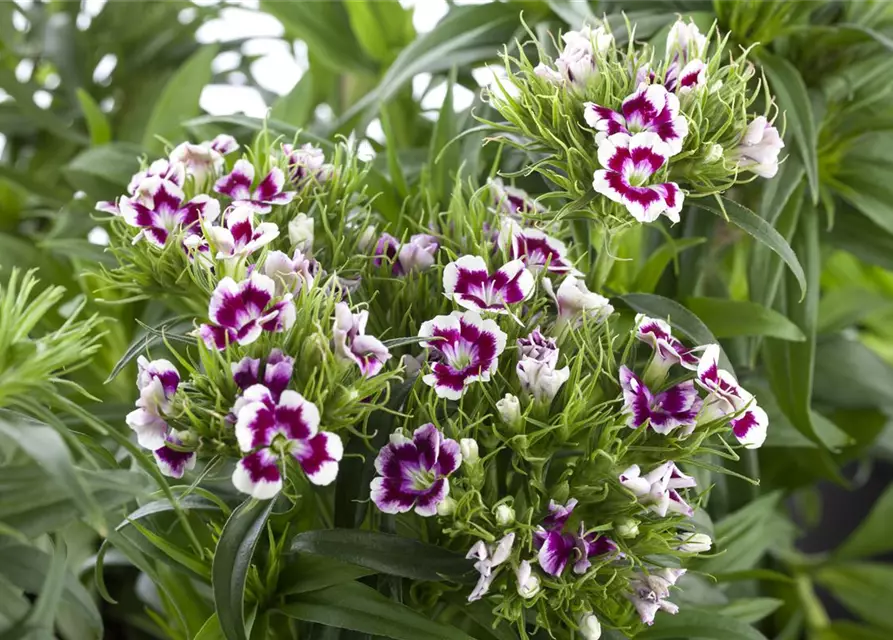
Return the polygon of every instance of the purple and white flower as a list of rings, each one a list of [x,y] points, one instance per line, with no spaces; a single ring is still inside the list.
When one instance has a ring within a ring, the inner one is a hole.
[[[140,228],[140,232],[133,239],[134,244],[144,238],[156,247],[164,247],[170,235],[181,230],[197,229],[202,222],[211,223],[220,215],[220,205],[216,200],[206,195],[199,195],[185,203],[182,189],[173,182],[156,177],[146,178],[141,184],[142,196],[122,197],[119,202],[120,215],[129,225]]]
[[[683,19],[678,19],[671,28],[667,37],[666,46],[666,58],[685,62],[694,58],[701,58],[706,54],[707,38],[700,31],[696,24],[690,18],[687,24]]]
[[[392,358],[388,348],[377,338],[365,334],[365,329],[368,319],[368,310],[363,310],[357,313],[352,313],[348,304],[340,301],[335,307],[335,319],[333,328],[335,353],[339,360],[356,363],[364,376],[371,377],[379,373],[387,360]]]
[[[619,480],[622,485],[633,493],[641,504],[660,517],[665,517],[670,512],[691,516],[694,511],[685,501],[679,492],[680,489],[696,487],[695,479],[681,472],[672,460],[659,465],[643,476],[639,465],[632,465],[619,475]]]
[[[533,397],[537,403],[550,404],[565,382],[569,379],[570,371],[568,366],[558,369],[553,364],[527,357],[522,357],[517,365],[516,370],[523,391]]]
[[[487,382],[497,367],[497,358],[505,349],[507,337],[494,320],[485,320],[475,311],[455,312],[449,315],[437,316],[421,325],[419,337],[434,339],[423,343],[437,358],[431,365],[431,372],[423,376],[423,383],[433,387],[438,397],[454,400],[460,399],[470,384],[477,381]]]
[[[693,59],[680,68],[679,62],[674,62],[669,65],[665,76],[664,85],[667,90],[681,96],[705,87],[707,83],[707,66],[701,59]]]
[[[314,219],[303,213],[299,213],[288,223],[288,232],[289,240],[295,248],[305,253],[311,253],[313,249],[314,233]]]
[[[588,79],[598,74],[597,57],[610,49],[614,43],[614,38],[603,26],[597,26],[594,30],[587,24],[579,31],[569,31],[561,36],[565,44],[564,49],[556,61],[556,66],[562,79],[577,86],[584,86]]]
[[[290,293],[296,295],[303,290],[309,290],[313,286],[315,277],[319,270],[319,265],[315,260],[307,258],[299,249],[295,249],[293,257],[289,257],[286,253],[279,251],[273,251],[267,254],[264,260],[264,274],[273,279],[276,284],[276,295],[281,295],[285,293]]]
[[[371,483],[371,499],[381,511],[392,514],[404,513],[412,509],[420,516],[429,517],[436,514],[438,504],[449,495],[449,476],[459,468],[463,458],[457,441],[445,437],[433,424],[429,423],[416,429],[411,440],[405,437],[394,439],[380,450],[374,464],[378,475]]]
[[[521,359],[526,358],[548,364],[553,367],[557,365],[559,353],[558,347],[555,339],[543,335],[538,326],[528,336],[518,339],[517,343]]]
[[[479,580],[468,598],[469,603],[480,600],[488,591],[498,572],[498,567],[508,560],[514,541],[515,533],[508,533],[495,544],[488,545],[482,541],[475,543],[467,553],[466,558],[475,560],[474,567],[480,574]]]
[[[297,186],[303,186],[312,179],[321,183],[326,181],[332,174],[332,165],[326,165],[324,153],[321,148],[316,147],[309,143],[307,143],[299,147],[289,144],[282,144],[282,152],[286,157],[291,181]]]
[[[250,344],[259,338],[263,331],[280,332],[290,329],[296,318],[296,311],[290,293],[275,300],[275,283],[271,278],[255,272],[247,279],[237,283],[231,277],[225,277],[220,281],[211,297],[208,315],[211,323],[200,325],[199,334],[209,349],[223,350],[228,344],[238,343],[242,345]]]
[[[196,144],[184,142],[174,148],[170,155],[170,163],[183,165],[187,175],[192,175],[197,183],[203,183],[206,178],[217,174],[222,170],[224,163],[224,156],[237,150],[238,144],[234,137],[222,133],[212,140]]]
[[[255,174],[255,169],[252,163],[244,159],[240,159],[235,164],[231,172],[217,181],[214,187],[216,192],[229,197],[233,200],[233,206],[246,206],[261,214],[269,213],[274,205],[288,205],[295,196],[295,192],[287,192],[283,191],[285,180],[282,170],[274,166],[252,191]]]
[[[207,234],[217,249],[217,259],[228,259],[248,256],[277,238],[279,234],[278,226],[271,222],[265,222],[255,225],[255,211],[252,207],[239,205],[228,210],[225,215],[226,226],[215,226],[207,229]]]
[[[398,265],[402,274],[425,271],[433,266],[436,254],[439,248],[439,243],[436,237],[428,234],[416,234],[410,237],[409,241],[401,245],[397,253],[397,260],[394,264],[395,269]]]
[[[530,599],[536,596],[539,592],[541,588],[539,577],[533,572],[530,562],[526,560],[522,560],[515,571],[517,582],[517,590],[519,595],[525,599]]]
[[[692,380],[685,381],[656,394],[651,391],[634,372],[624,365],[620,367],[619,377],[624,400],[625,412],[628,416],[627,425],[634,429],[647,424],[651,429],[660,434],[665,435],[680,427],[686,436],[694,429],[702,403]]]
[[[178,388],[180,381],[179,373],[171,362],[165,359],[150,361],[140,355],[138,363],[137,387],[139,391],[139,397],[136,402],[136,409],[125,417],[126,422],[136,434],[139,445],[153,451],[165,445],[169,427],[163,416],[169,412],[172,399]]]
[[[666,146],[666,158],[679,153],[682,149],[684,140],[688,133],[688,121],[680,112],[678,97],[662,85],[651,85],[643,84],[635,92],[623,100],[621,114],[590,102],[584,103],[584,118],[587,124],[596,131],[596,142],[600,145],[606,139],[620,133],[630,136],[640,133],[651,133]],[[600,153],[599,157],[603,166],[607,166]],[[658,166],[651,173],[657,170]]]
[[[388,233],[382,233],[375,245],[374,254],[376,256],[373,261],[375,267],[380,268],[386,262],[391,265],[392,274],[398,275],[400,271],[400,266],[396,260],[400,245],[399,240]]]
[[[236,416],[235,434],[240,450],[248,453],[237,465],[232,478],[234,486],[239,490],[261,500],[270,499],[282,489],[282,476],[280,468],[285,455],[294,457],[312,484],[326,486],[335,480],[343,453],[343,444],[337,435],[319,430],[320,415],[317,407],[294,390],[284,390],[277,400],[266,386],[258,384],[250,387],[243,393],[244,400]]]
[[[466,255],[447,265],[443,272],[443,284],[444,294],[461,306],[476,311],[486,311],[498,313],[508,313],[507,306],[524,301],[534,292],[534,277],[521,260],[512,260],[490,275],[483,257]]]
[[[548,515],[534,533],[534,542],[538,550],[538,561],[542,569],[550,575],[557,576],[562,574],[568,563],[573,562],[574,573],[583,574],[591,567],[590,557],[601,556],[617,551],[617,546],[609,538],[586,532],[585,526],[581,522],[578,533],[562,533],[563,529],[578,502],[572,498],[566,505],[558,505],[554,500],[550,502]]]
[[[553,273],[570,273],[578,276],[583,274],[575,269],[569,258],[567,246],[562,242],[537,229],[521,226],[509,218],[505,218],[498,237],[499,248],[508,249],[512,260],[522,260],[525,266],[534,272],[544,269]]]
[[[138,172],[132,176],[127,188],[128,196],[145,205],[152,206],[151,193],[148,192],[155,189],[155,181],[145,182],[149,178],[157,178],[163,181],[168,181],[181,188],[185,181],[185,170],[182,164],[170,162],[166,159],[157,159],[144,171]],[[96,203],[96,210],[117,216],[121,215],[119,201],[101,201]]]
[[[767,437],[768,417],[765,411],[758,406],[752,394],[740,387],[732,374],[720,368],[718,363],[719,353],[719,346],[714,344],[706,346],[697,369],[697,382],[709,393],[704,403],[703,419],[708,421],[731,416],[730,426],[739,443],[750,449],[760,448]]]
[[[648,625],[652,625],[656,614],[660,609],[672,614],[678,613],[678,606],[666,600],[670,597],[669,587],[674,585],[677,581],[687,570],[684,569],[665,568],[648,574],[643,572],[629,582],[632,592],[627,596],[634,605],[642,621]]]
[[[519,220],[526,214],[536,214],[544,212],[545,208],[528,195],[525,190],[505,185],[499,177],[489,180],[490,191],[496,211],[502,215],[515,220]]]
[[[653,222],[662,214],[675,223],[679,222],[679,216],[684,200],[684,195],[675,182],[650,184],[654,175],[665,165],[670,154],[667,146],[655,133],[638,133],[632,136],[620,133],[609,136],[598,145],[598,158],[604,168],[593,173],[593,188],[613,201],[623,205],[636,220],[645,223]]]
[[[556,293],[549,278],[543,280],[544,287],[556,303],[558,310],[559,319],[563,322],[578,321],[585,317],[596,323],[602,323],[615,311],[608,299],[596,293],[589,291],[584,281],[573,275],[566,275]]]
[[[240,362],[230,364],[234,382],[243,391],[257,384],[261,384],[268,389],[274,401],[278,401],[281,394],[289,385],[293,374],[294,366],[294,358],[286,355],[279,349],[272,349],[265,360],[262,377],[260,371],[261,360],[245,356]]]
[[[754,173],[763,178],[773,178],[777,173],[779,164],[778,157],[785,145],[777,129],[769,123],[765,116],[757,116],[748,126],[739,144],[730,154],[732,159],[737,162],[740,168]]]
[[[665,321],[642,314],[638,314],[635,319],[635,335],[638,340],[650,345],[653,350],[653,355],[644,375],[646,382],[650,384],[658,384],[664,380],[669,370],[674,364],[678,364],[689,370],[696,370],[699,362],[699,357],[694,353],[694,349],[688,348],[679,340],[673,336],[670,325]]]
[[[167,435],[164,445],[154,450],[153,455],[161,473],[166,476],[178,479],[183,477],[184,474],[195,467],[196,459],[196,453],[179,448],[183,445],[180,440],[174,435]]]

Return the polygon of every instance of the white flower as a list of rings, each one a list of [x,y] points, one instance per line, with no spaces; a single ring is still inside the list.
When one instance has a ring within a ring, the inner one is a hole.
[[[776,128],[770,124],[764,116],[757,116],[749,125],[739,145],[732,154],[742,169],[750,171],[764,178],[772,178],[778,173],[778,157],[781,150],[785,146]]]
[[[578,617],[579,630],[581,637],[585,640],[597,640],[601,637],[602,631],[600,623],[596,617],[592,612],[587,612]]]
[[[294,248],[299,250],[304,253],[312,253],[314,234],[314,220],[303,213],[299,213],[288,225],[288,232],[289,238]]]
[[[505,527],[511,524],[515,521],[515,512],[513,508],[506,504],[499,504],[495,511],[495,518],[498,525],[502,527]]]
[[[685,553],[706,553],[712,548],[712,540],[709,535],[702,533],[685,533],[677,534],[677,539],[681,542],[676,547],[677,550]]]
[[[511,427],[516,428],[521,427],[521,416],[520,403],[518,398],[512,394],[506,394],[504,398],[496,402],[496,408],[500,416],[504,423]]]
[[[539,361],[533,358],[525,357],[520,360],[516,369],[523,390],[532,396],[537,402],[547,403],[551,402],[557,394],[563,384],[568,380],[570,373],[568,365],[561,369],[557,369],[547,362]]]
[[[479,453],[479,448],[477,442],[471,438],[461,438],[459,444],[461,453],[464,462],[470,465],[474,465],[480,460]]]
[[[555,300],[558,307],[559,316],[566,320],[586,315],[598,323],[603,322],[612,314],[614,310],[608,299],[596,293],[589,291],[584,281],[572,275],[567,275],[558,289],[557,293],[553,292],[551,281],[547,279],[543,279],[544,286],[551,297]]]
[[[482,541],[478,541],[469,551],[466,556],[467,559],[475,559],[474,568],[480,573],[480,577],[474,589],[468,598],[469,603],[478,600],[486,594],[493,580],[496,576],[496,568],[507,560],[514,542],[515,534],[510,532],[495,544],[487,545]]]
[[[570,31],[562,35],[565,46],[556,63],[559,72],[566,81],[579,85],[584,84],[587,79],[598,72],[595,55],[604,53],[614,44],[613,36],[600,25],[594,29],[586,25],[579,31]]]
[[[688,24],[679,18],[671,28],[667,38],[666,57],[672,60],[675,53],[685,61],[704,56],[707,42],[705,36],[701,34],[696,24],[690,18]]]
[[[634,604],[643,622],[648,625],[653,624],[655,615],[661,609],[671,614],[678,613],[678,606],[666,600],[670,595],[669,587],[675,584],[679,577],[685,573],[686,569],[675,569],[665,568],[647,575],[643,573],[629,582],[633,592],[627,596]]]
[[[540,580],[533,572],[530,564],[527,560],[523,560],[515,571],[518,584],[517,589],[522,598],[527,599],[535,597],[540,590]]]

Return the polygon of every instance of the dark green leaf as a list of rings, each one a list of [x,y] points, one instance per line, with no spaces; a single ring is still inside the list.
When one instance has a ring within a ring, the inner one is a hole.
[[[105,115],[87,91],[82,88],[77,88],[77,96],[83,113],[87,123],[91,138],[91,142],[93,146],[101,146],[111,142],[111,129],[108,121]]]
[[[244,606],[246,582],[254,551],[274,504],[275,500],[259,501],[252,498],[246,501],[234,510],[224,527],[215,551],[212,569],[212,582],[215,606],[219,617],[219,622],[228,640],[246,640],[247,636]]]
[[[893,269],[893,234],[880,227],[854,209],[852,206],[841,204],[837,210],[837,220],[830,234],[830,240],[837,247],[856,255],[862,261],[888,269]]]
[[[141,150],[138,146],[127,143],[113,143],[106,145],[87,149],[71,160],[65,168],[65,173],[73,183],[82,188],[92,195],[98,197],[103,194],[96,194],[92,183],[85,183],[83,177],[101,180],[104,185],[99,188],[120,187],[122,191],[129,182],[133,174],[139,170],[139,157]]]
[[[831,406],[853,408],[887,407],[891,405],[890,391],[893,387],[893,369],[873,352],[859,342],[842,336],[836,336],[818,343],[816,354],[814,394],[816,398]]]
[[[636,640],[660,640],[664,639],[695,638],[723,640],[766,640],[765,636],[757,630],[749,625],[734,618],[722,616],[712,611],[689,608],[680,610],[676,615],[658,614],[653,626],[635,636]]]
[[[840,288],[829,290],[822,298],[819,305],[818,333],[835,333],[854,325],[873,314],[890,311],[893,307],[893,301],[887,296],[863,288]]]
[[[852,612],[874,625],[893,631],[893,619],[890,608],[890,595],[893,591],[893,566],[873,563],[848,563],[837,565],[829,565],[822,568],[815,574],[816,581],[826,588]]]
[[[670,239],[653,252],[649,256],[640,269],[631,290],[638,292],[650,293],[655,290],[660,279],[668,265],[674,260],[676,256],[687,249],[697,246],[705,242],[706,238],[683,238],[681,239]]]
[[[805,337],[800,329],[783,315],[756,303],[718,298],[688,298],[685,305],[705,323],[716,337],[723,338],[742,336],[768,336],[790,341],[804,341]]]
[[[163,343],[165,334],[171,332],[176,334],[186,330],[192,326],[191,316],[178,316],[161,323],[154,327],[155,331],[148,331],[143,335],[134,337],[127,350],[115,365],[105,382],[107,384],[114,380],[121,371],[132,361],[144,353],[152,346]]]
[[[728,220],[779,255],[791,270],[800,286],[802,296],[805,296],[807,284],[805,274],[794,252],[784,238],[763,219],[747,208],[735,202],[721,197],[722,208],[714,202],[703,199],[693,200],[692,204],[709,211],[721,217],[728,216]]]
[[[164,145],[155,136],[159,136],[175,144],[182,135],[181,122],[200,114],[199,100],[203,89],[212,79],[211,63],[218,51],[218,46],[205,46],[194,53],[170,79],[155,103],[142,139],[142,146],[154,153],[162,153]]]
[[[813,202],[817,202],[819,195],[819,184],[817,142],[817,128],[813,113],[812,104],[805,84],[798,70],[788,60],[772,55],[762,48],[759,57],[770,84],[770,90],[775,94],[780,111],[784,111],[787,125],[792,132],[797,148],[806,171]]]
[[[291,550],[330,558],[375,570],[381,573],[418,580],[440,581],[445,578],[453,580],[465,580],[469,578],[473,564],[460,555],[415,539],[371,531],[347,529],[311,531],[299,534],[292,540]]]
[[[719,609],[719,613],[727,617],[736,619],[746,624],[754,624],[765,618],[773,613],[784,604],[784,601],[776,598],[758,597],[754,598],[739,598],[724,606]]]
[[[209,617],[202,627],[192,640],[225,640],[226,637],[220,625],[218,615],[216,613]]]
[[[300,595],[281,607],[280,611],[290,618],[401,640],[472,640],[470,636],[455,628],[436,622],[406,606],[389,600],[370,587],[357,583],[350,583]]]
[[[376,573],[371,569],[350,564],[329,558],[302,554],[294,554],[288,558],[280,575],[278,592],[286,595],[313,591],[349,582]]]

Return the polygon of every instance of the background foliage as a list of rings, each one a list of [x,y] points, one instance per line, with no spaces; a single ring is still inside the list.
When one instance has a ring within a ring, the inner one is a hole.
[[[813,542],[836,516],[822,509],[840,491],[878,485],[893,451],[893,324],[893,107],[893,6],[883,2],[674,1],[606,2],[536,1],[451,5],[433,30],[417,34],[411,10],[396,2],[345,2],[261,2],[259,8],[281,21],[285,41],[306,43],[308,67],[290,93],[278,97],[265,90],[271,132],[314,140],[353,133],[375,157],[370,175],[381,214],[396,221],[409,214],[402,202],[422,180],[432,202],[446,208],[456,171],[484,179],[500,148],[476,120],[496,117],[479,95],[488,62],[498,68],[500,48],[525,38],[519,14],[548,49],[551,35],[606,13],[621,43],[626,34],[622,13],[637,26],[636,38],[660,40],[678,13],[692,14],[705,32],[714,21],[742,47],[760,42],[753,55],[785,114],[788,159],[777,178],[736,188],[725,205],[732,225],[713,212],[689,206],[675,228],[659,223],[624,236],[603,292],[630,310],[671,316],[689,338],[713,334],[722,341],[738,375],[771,415],[769,441],[736,469],[762,478],[758,487],[716,473],[707,508],[719,552],[681,583],[680,615],[665,618],[639,637],[877,639],[893,635],[893,567],[882,561],[893,549],[887,526],[893,514],[893,488],[881,493],[867,518],[846,524],[849,535],[836,549]],[[203,510],[224,509],[194,492],[171,514],[172,488],[153,470],[136,467],[123,419],[133,399],[132,374],[118,376],[117,358],[158,340],[157,327],[169,317],[158,301],[131,303],[97,287],[86,271],[111,260],[94,229],[93,202],[120,194],[143,154],[159,154],[164,140],[203,139],[226,129],[247,144],[263,124],[257,118],[204,115],[198,103],[204,86],[233,78],[211,68],[217,55],[242,51],[242,39],[200,45],[195,33],[223,9],[186,3],[107,3],[89,20],[77,1],[25,5],[0,3],[0,130],[5,138],[0,169],[0,281],[7,285],[13,267],[39,269],[41,301],[31,331],[12,334],[6,308],[0,325],[11,337],[0,356],[0,639],[58,635],[69,639],[133,637],[215,638],[245,624],[213,615],[213,601],[228,616],[240,610],[246,575],[232,583],[233,594],[208,587],[216,572],[247,566],[257,513],[239,513],[209,540],[173,539],[160,549],[134,533],[140,522],[192,532]],[[411,616],[395,618],[374,589],[355,583],[308,584],[297,565],[289,588],[306,595],[288,616],[332,626],[379,617],[390,637],[441,637]],[[796,251],[808,285],[806,296],[779,258],[740,228],[754,214],[777,229]],[[36,343],[61,335],[68,351],[53,364],[54,387],[21,384]],[[98,322],[103,331],[96,346],[85,344],[71,323]],[[506,147],[500,159],[504,171],[523,169],[530,159]],[[182,549],[217,544],[216,561],[183,555]],[[347,577],[399,571],[390,565],[367,571],[344,565]],[[240,56],[241,79],[257,87],[247,55]],[[474,613],[447,608],[441,617],[457,624]],[[522,175],[516,182],[536,194],[548,187]],[[117,62],[106,77],[95,72],[107,55]],[[257,624],[250,637],[280,637]],[[454,98],[471,95],[471,104],[454,110]],[[98,553],[102,539],[114,541],[115,551]]]

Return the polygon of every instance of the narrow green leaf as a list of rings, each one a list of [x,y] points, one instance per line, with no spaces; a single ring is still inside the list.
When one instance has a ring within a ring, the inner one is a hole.
[[[405,175],[400,163],[398,151],[399,147],[391,121],[391,110],[384,104],[379,114],[385,139],[385,147],[388,170],[390,175],[391,181],[401,198],[406,198],[409,192]]]
[[[809,93],[799,72],[789,61],[771,54],[763,48],[759,53],[759,58],[768,80],[770,89],[776,97],[779,109],[785,113],[787,125],[791,130],[802,162],[805,168],[813,203],[818,202],[819,192],[819,184],[817,142],[817,129]]]
[[[211,63],[218,51],[218,47],[209,45],[197,50],[170,79],[161,93],[154,106],[143,136],[142,147],[156,154],[163,152],[163,144],[155,138],[159,136],[174,142],[182,135],[181,125],[183,121],[196,116],[200,113],[199,100],[202,91],[212,78]]]
[[[192,640],[226,640],[226,637],[221,627],[217,613],[215,613],[209,617],[205,623]]]
[[[342,3],[348,15],[351,28],[358,42],[370,57],[380,62],[389,62],[393,55],[412,40],[415,33],[412,23],[412,10],[404,7],[396,0],[352,0]]]
[[[848,563],[837,565],[828,565],[818,570],[815,575],[816,582],[826,588],[849,610],[871,624],[893,632],[893,618],[890,614],[890,595],[893,591],[893,566],[877,563]]]
[[[289,93],[278,98],[272,105],[269,118],[284,122],[294,127],[299,128],[304,126],[311,120],[317,103],[314,82],[314,73],[312,69],[305,72]]]
[[[87,91],[79,87],[77,90],[77,96],[83,113],[87,123],[91,138],[92,146],[98,146],[105,145],[111,141],[111,130],[109,122],[105,115]]]
[[[67,554],[64,542],[60,536],[55,542],[51,561],[45,580],[34,604],[25,622],[26,625],[41,628],[51,633],[63,595],[66,581],[66,568]]]
[[[863,558],[882,554],[893,550],[893,538],[890,534],[890,524],[893,520],[893,485],[890,485],[874,504],[868,517],[861,522],[857,528],[834,553],[838,559],[852,559]]]
[[[841,202],[837,209],[837,220],[829,235],[832,244],[859,257],[862,261],[888,269],[893,269],[893,235],[885,229],[880,227],[850,205]]]
[[[87,192],[97,197],[102,195],[93,192],[92,184],[101,180],[102,187],[125,187],[135,172],[139,170],[139,158],[141,150],[138,146],[128,143],[114,142],[106,145],[89,148],[74,157],[66,166],[64,170],[70,181],[80,187],[85,187]],[[93,183],[87,183],[81,178],[85,176],[89,179],[94,179]]]
[[[215,606],[219,617],[219,621],[227,640],[247,640],[244,606],[246,582],[254,551],[274,504],[275,500],[260,501],[253,499],[248,499],[234,510],[224,527],[215,551],[212,569],[212,582]]]
[[[387,599],[372,588],[359,583],[350,583],[308,593],[302,594],[279,608],[282,613],[291,618],[398,640],[474,640],[469,636],[456,628],[436,622],[406,606]]]
[[[754,624],[762,620],[776,611],[784,604],[783,600],[777,598],[759,597],[754,598],[739,598],[734,600],[727,605],[720,607],[718,612],[724,616],[735,619],[746,624]]]
[[[835,333],[857,324],[872,315],[893,310],[893,300],[888,296],[865,289],[859,288],[840,288],[830,290],[820,299],[818,324],[817,329],[819,333]]]
[[[301,554],[294,554],[288,557],[280,575],[278,592],[284,595],[308,592],[353,581],[366,576],[376,574],[375,570],[346,563],[326,557]]]
[[[831,633],[836,634],[832,637],[822,636],[822,640],[890,640],[890,634],[889,630],[880,629],[858,624],[847,620],[840,620],[832,622],[828,629]]]
[[[735,202],[721,197],[722,208],[715,203],[704,199],[692,200],[693,205],[725,218],[727,213],[730,222],[766,246],[781,257],[788,266],[796,278],[801,290],[801,297],[806,295],[806,277],[795,253],[782,236],[763,219],[747,208]]]
[[[723,338],[742,336],[768,336],[791,341],[802,341],[806,339],[799,327],[777,312],[756,303],[718,298],[688,298],[685,302],[686,306],[704,322],[716,337]]]
[[[839,335],[822,341],[818,344],[816,355],[814,394],[831,406],[856,409],[860,408],[891,407],[890,389],[893,389],[893,368],[859,341]]]
[[[165,334],[171,332],[176,334],[189,329],[192,325],[191,316],[181,315],[163,322],[155,326],[153,331],[148,331],[143,335],[134,337],[127,349],[115,365],[105,382],[107,384],[113,381],[128,364],[153,346],[163,343]]]
[[[453,87],[456,81],[456,68],[454,67],[450,72],[446,81],[446,94],[438,116],[430,142],[427,167],[430,173],[431,182],[430,186],[437,201],[446,204],[453,187],[453,182],[450,178],[450,172],[457,172],[461,149],[457,146],[450,146],[443,154],[444,147],[454,138],[461,126],[454,108],[453,99]]]
[[[697,246],[705,242],[707,238],[699,237],[667,240],[655,251],[651,253],[638,272],[631,290],[638,292],[650,293],[655,290],[660,279],[669,264],[681,253],[687,249]]]
[[[291,550],[331,558],[374,570],[381,573],[418,580],[439,581],[445,579],[468,581],[473,566],[464,556],[418,540],[379,532],[350,529],[312,530],[299,534],[292,539]]]
[[[734,618],[723,616],[713,611],[686,608],[679,611],[676,615],[658,614],[653,625],[635,636],[637,640],[677,640],[681,638],[692,638],[724,640],[766,640],[765,636],[753,627]]]

